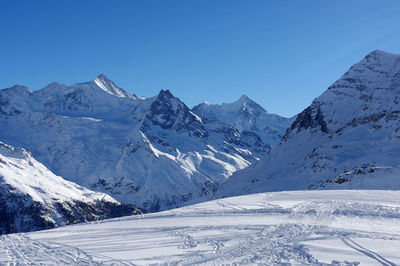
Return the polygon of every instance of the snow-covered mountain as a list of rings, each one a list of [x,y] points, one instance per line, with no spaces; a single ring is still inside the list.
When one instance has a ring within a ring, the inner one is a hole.
[[[274,114],[270,114],[262,107],[244,95],[236,101],[232,103],[225,103],[220,105],[216,104],[211,104],[207,102],[198,105],[193,108],[192,111],[208,121],[214,121],[216,120],[230,125],[242,132],[253,132],[260,136],[261,140],[272,147],[277,145],[281,141],[284,134],[289,125],[293,122],[294,118],[287,118]]]
[[[91,82],[79,83],[69,86],[53,83],[38,91],[32,91],[22,86],[16,86],[0,91],[0,140],[15,146],[21,146],[31,151],[35,157],[55,174],[93,190],[104,192],[124,203],[130,203],[147,210],[152,211],[171,208],[211,198],[219,185],[224,182],[237,170],[242,169],[255,162],[269,151],[269,147],[256,132],[238,130],[234,126],[215,120],[205,120],[193,112],[182,102],[167,90],[162,90],[157,96],[145,99],[127,93],[101,74]]]
[[[269,153],[266,158],[255,165],[234,174],[220,189],[217,196],[226,196],[266,191],[313,189],[400,189],[400,123],[400,56],[377,50],[369,54],[360,62],[354,65],[307,108],[299,114],[284,136],[284,141]]]
[[[34,159],[32,155],[23,148],[17,148],[0,142],[0,234],[31,231],[50,228],[73,223],[83,222],[134,214],[141,213],[139,209],[129,205],[123,205],[111,197],[103,193],[94,192],[53,174],[43,165]]]
[[[110,80],[102,74],[101,74],[92,81],[83,83],[76,83],[71,86],[55,83],[50,84],[41,90],[29,93],[29,90],[22,95],[25,95],[24,102],[30,105],[31,109],[37,112],[48,112],[71,116],[81,116],[85,115],[91,117],[95,117],[110,119],[117,119],[125,112],[129,112],[136,101],[144,100],[135,95],[129,94],[117,86]],[[17,94],[19,93],[12,88],[10,90]]]

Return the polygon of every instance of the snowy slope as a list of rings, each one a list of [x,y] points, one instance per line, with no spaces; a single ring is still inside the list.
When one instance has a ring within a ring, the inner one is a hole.
[[[220,105],[207,103],[203,103],[196,106],[191,110],[203,118],[211,121],[216,120],[230,125],[236,128],[241,132],[253,132],[260,136],[262,141],[272,147],[277,145],[281,140],[286,130],[294,119],[295,118],[286,118],[275,114],[271,114],[255,102],[248,98],[247,96],[243,95],[236,101],[232,103],[225,103]]]
[[[400,56],[377,50],[369,54],[360,62],[351,67],[346,73],[299,115],[287,131],[283,142],[270,152],[267,157],[256,165],[234,174],[231,179],[222,186],[217,196],[227,196],[258,192],[286,190],[309,189],[400,189],[400,129],[399,125],[400,103]]]
[[[223,199],[178,209],[158,213],[114,219],[90,224],[83,224],[26,234],[6,235],[0,238],[0,264],[43,264],[47,265],[66,264],[146,265],[153,264],[183,265],[194,264],[217,265],[225,264],[246,265],[264,264],[271,265],[400,265],[400,191],[343,191],[301,191],[257,194]]]
[[[29,108],[20,111],[31,111],[43,113],[49,112],[69,116],[85,116],[94,118],[111,119],[115,120],[120,118],[122,114],[128,112],[139,102],[144,99],[128,93],[123,90],[102,74],[101,74],[92,81],[83,83],[76,83],[70,86],[59,84],[54,82],[40,90],[29,93],[25,93],[24,102]],[[11,89],[18,96],[19,93]],[[11,103],[15,104],[12,98]]]
[[[242,169],[255,162],[269,151],[269,146],[254,132],[242,132],[230,125],[216,121],[204,121],[169,91],[162,90],[157,96],[145,99],[126,93],[102,74],[90,82],[79,83],[69,86],[53,83],[42,89],[34,92],[23,86],[17,86],[0,91],[0,140],[13,145],[23,147],[31,151],[37,159],[57,175],[93,190],[107,193],[119,201],[132,204],[150,211],[172,208],[211,198],[221,182],[225,182],[235,171]]]
[[[65,180],[49,171],[45,166],[35,160],[30,153],[21,148],[15,148],[0,142],[0,234],[6,233],[30,231],[49,228],[74,223],[128,215],[141,212],[132,206],[121,205],[121,204],[106,194],[92,191]]]

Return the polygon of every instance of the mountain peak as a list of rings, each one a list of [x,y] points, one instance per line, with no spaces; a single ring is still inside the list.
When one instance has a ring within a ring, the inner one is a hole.
[[[99,74],[94,80],[93,78],[93,82],[95,82],[98,86],[103,85],[111,85],[111,84],[115,86],[116,86],[110,79],[103,74]]]
[[[164,90],[162,89],[159,93],[157,97],[159,98],[163,98],[168,99],[175,98],[175,96],[171,93],[169,89]]]
[[[110,79],[103,74],[101,72],[95,79],[105,80],[109,80],[110,82]]]
[[[106,76],[104,74],[100,74],[92,81],[94,82],[98,85],[97,83],[100,83],[106,85],[112,85],[116,86],[115,83]]]
[[[154,100],[152,104],[153,112],[155,109],[159,110],[160,108],[165,110],[166,112],[166,109],[172,109],[168,111],[176,112],[179,105],[180,106],[187,106],[182,102],[181,102],[179,98],[175,97],[170,91],[171,90],[165,89],[167,90],[161,90],[158,95],[154,98]]]
[[[242,95],[239,99],[239,101],[244,102],[253,101],[246,95]]]
[[[27,87],[22,85],[18,85],[18,84],[8,88],[7,88],[2,91],[5,91],[9,93],[10,94],[24,96],[30,95],[33,92]]]
[[[371,56],[384,56],[397,55],[389,52],[387,52],[383,50],[377,49],[375,50],[374,50],[368,54],[367,55],[366,57]]]
[[[52,82],[43,88],[35,92],[41,95],[49,93],[56,93],[67,88],[67,86],[63,84],[55,82]]]
[[[255,112],[263,112],[267,113],[267,111],[265,109],[245,95],[242,95],[238,100],[230,104],[224,104],[222,105],[229,106],[234,110],[244,111],[245,110],[258,110]]]
[[[122,97],[137,98],[129,94],[122,89],[120,88],[112,81],[103,74],[99,74],[93,81],[94,84],[96,85],[104,91],[111,95],[113,95],[118,97]]]
[[[156,96],[151,104],[149,113],[147,116],[153,123],[160,126],[165,129],[173,127],[178,130],[180,130],[184,128],[190,131],[194,131],[198,130],[203,131],[201,123],[203,122],[200,117],[194,113],[178,98],[173,95],[167,88],[166,90],[161,90],[157,96]]]
[[[328,90],[320,96],[318,101],[321,101],[321,98],[332,97],[332,94],[344,93],[348,94],[350,90],[348,89],[353,88],[354,93],[360,92],[367,93],[367,90],[370,94],[375,89],[389,88],[394,89],[392,88],[397,82],[397,74],[400,68],[400,55],[386,52],[381,50],[374,50],[368,54],[359,62],[350,67],[350,68],[344,75],[328,88]]]
[[[268,191],[300,189],[378,189],[385,188],[396,189],[400,184],[394,171],[399,168],[398,156],[397,152],[400,145],[399,138],[400,78],[400,55],[393,54],[380,50],[375,50],[370,53],[362,60],[354,65],[338,80],[333,84],[307,108],[299,114],[287,131],[283,142],[275,148],[258,164],[231,177],[229,186],[236,189],[240,193],[254,193],[260,191]],[[382,166],[390,171],[376,173]]]
[[[242,106],[246,105],[259,106],[258,104],[251,99],[246,95],[242,95],[239,99],[234,102],[229,104],[225,104],[225,105],[229,105],[236,106],[238,108],[242,108]],[[262,108],[261,105],[260,108]]]
[[[365,56],[363,60],[361,62],[364,64],[392,64],[396,59],[400,57],[400,55],[391,53],[381,50],[374,50]]]
[[[23,85],[22,85],[17,84],[9,88],[11,90],[18,90],[27,91],[31,91],[29,88]]]

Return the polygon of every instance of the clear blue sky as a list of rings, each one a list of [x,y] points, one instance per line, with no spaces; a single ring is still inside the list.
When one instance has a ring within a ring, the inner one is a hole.
[[[0,0],[0,89],[17,84],[25,85],[36,91],[53,81],[69,84],[91,80],[99,73],[103,73],[127,91],[146,97],[156,95],[160,89],[168,89],[190,106],[206,101],[213,103],[231,102],[245,94],[259,103],[268,111],[290,117],[306,107],[353,64],[360,60],[371,50],[380,49],[400,54],[400,1],[394,0],[291,1],[219,0],[102,1],[32,0],[27,1],[9,0]]]

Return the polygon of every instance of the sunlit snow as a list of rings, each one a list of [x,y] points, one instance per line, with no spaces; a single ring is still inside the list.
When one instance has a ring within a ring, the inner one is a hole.
[[[162,263],[183,265],[192,264],[226,264],[248,265],[261,264],[326,265],[394,265],[400,263],[400,191],[353,191],[343,190],[341,191],[303,191],[256,194],[223,199],[163,212],[115,219],[87,224],[68,226],[56,229],[26,234],[5,235],[0,238],[0,264],[12,263],[77,264],[93,264],[100,263],[121,265]]]

